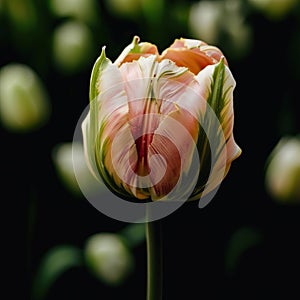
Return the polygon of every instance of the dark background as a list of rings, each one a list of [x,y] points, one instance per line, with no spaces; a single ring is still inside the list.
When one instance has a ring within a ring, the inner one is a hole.
[[[299,297],[300,248],[298,244],[300,223],[300,207],[278,203],[267,194],[264,185],[265,160],[282,135],[299,133],[299,104],[300,64],[299,53],[300,19],[299,6],[282,20],[269,20],[264,14],[251,8],[248,2],[243,2],[244,16],[253,33],[252,48],[243,56],[238,58],[233,55],[225,37],[219,39],[218,46],[222,49],[222,42],[226,45],[224,51],[237,84],[234,94],[235,123],[234,136],[243,153],[232,165],[231,169],[211,203],[203,209],[199,209],[196,202],[188,203],[162,221],[164,240],[164,299],[203,299],[235,297],[242,299],[252,296],[256,298],[263,294],[269,297],[282,294],[284,299],[294,299]],[[9,263],[4,275],[12,284],[9,299],[14,299],[14,294],[22,292],[18,299],[28,298],[33,277],[44,253],[56,245],[69,244],[82,247],[87,237],[95,233],[104,231],[115,232],[123,228],[126,224],[106,217],[99,212],[83,197],[74,197],[60,181],[56,173],[51,156],[51,151],[56,144],[71,141],[76,123],[88,101],[89,78],[92,66],[103,45],[107,46],[107,56],[113,60],[117,58],[121,50],[130,43],[134,35],[139,35],[142,41],[148,41],[157,45],[160,51],[167,47],[178,37],[192,37],[184,17],[181,23],[174,19],[173,9],[176,5],[187,9],[194,1],[165,1],[162,23],[152,23],[144,16],[131,18],[113,15],[102,1],[97,2],[97,21],[90,25],[94,42],[94,52],[80,71],[69,74],[60,71],[53,62],[51,50],[51,38],[54,28],[66,19],[52,15],[47,1],[32,1],[38,14],[35,30],[16,28],[7,14],[1,12],[0,39],[1,66],[14,62],[25,63],[34,69],[45,84],[51,99],[52,111],[50,121],[38,130],[28,133],[11,132],[1,125],[0,130],[1,143],[2,201],[5,205],[2,209],[4,262]],[[70,270],[60,277],[50,290],[47,299],[139,299],[145,299],[146,279],[146,253],[145,242],[133,249],[136,262],[135,272],[121,285],[114,288],[105,285],[90,274],[84,267]],[[261,241],[243,252],[233,272],[229,274],[226,269],[225,254],[231,238],[235,232],[244,227],[251,228],[262,237]]]

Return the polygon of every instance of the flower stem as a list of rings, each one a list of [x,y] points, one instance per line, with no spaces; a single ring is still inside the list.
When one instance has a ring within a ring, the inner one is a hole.
[[[147,300],[162,300],[162,240],[161,223],[159,219],[155,221],[147,222],[146,225],[146,234],[147,256]]]

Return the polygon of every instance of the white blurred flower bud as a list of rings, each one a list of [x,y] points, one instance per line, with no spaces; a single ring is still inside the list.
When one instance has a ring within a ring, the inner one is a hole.
[[[189,25],[192,31],[195,35],[198,38],[206,41],[207,43],[212,44],[216,43],[218,40],[220,26],[220,22],[223,14],[223,6],[222,2],[218,1],[210,1],[204,0],[191,5],[189,19]]]
[[[125,244],[122,239],[118,234],[104,233],[100,233],[91,236],[88,239],[85,246],[84,253],[86,260],[88,266],[95,275],[101,280],[107,284],[112,285],[117,285],[122,283],[130,273],[133,269],[134,260],[131,253],[128,248]]]
[[[265,16],[269,18],[269,19],[276,20],[284,18],[287,14],[291,12],[296,5],[298,0],[249,0],[249,2],[253,7],[262,12]]]
[[[61,17],[70,17],[81,20],[87,22],[89,22],[94,21],[95,17],[96,5],[95,0],[50,0],[50,6],[51,10],[56,16]]]
[[[246,23],[240,0],[226,0],[212,1],[204,0],[199,2],[198,2],[191,5],[189,15],[189,26],[191,31],[195,38],[204,40],[208,43],[217,45],[222,42],[222,39],[226,39],[226,42],[228,49],[225,48],[229,56],[240,58],[249,52],[247,51],[251,48],[252,40],[252,28]]]
[[[46,90],[37,74],[28,66],[16,63],[11,63],[1,68],[0,73],[0,118],[3,125],[9,130],[27,132],[39,128],[47,121],[50,114],[50,104]]]
[[[266,187],[269,193],[276,199],[282,202],[295,202],[300,203],[300,135],[295,137],[283,137],[279,142],[271,153],[269,157],[266,171],[265,178]]]
[[[89,27],[82,23],[77,21],[67,21],[62,24],[56,28],[53,34],[53,57],[54,61],[60,70],[64,72],[71,73],[79,71],[83,68],[87,66],[90,61],[91,56],[93,51],[93,44],[92,35]]]

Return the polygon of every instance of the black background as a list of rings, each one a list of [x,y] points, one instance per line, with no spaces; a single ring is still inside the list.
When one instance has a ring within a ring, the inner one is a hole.
[[[244,59],[230,59],[230,53],[225,53],[237,83],[234,100],[235,118],[234,136],[243,153],[232,165],[231,169],[211,203],[203,209],[199,209],[196,202],[188,203],[162,221],[163,228],[164,274],[164,299],[204,299],[234,297],[241,299],[251,297],[283,295],[285,300],[299,297],[299,274],[300,266],[299,249],[300,207],[277,203],[266,192],[264,186],[264,171],[267,157],[282,135],[299,133],[299,56],[296,39],[299,34],[299,13],[280,21],[271,22],[258,13],[252,12],[246,15],[254,33],[253,47]],[[2,247],[5,252],[1,259],[9,265],[4,275],[13,284],[9,291],[12,300],[15,293],[23,295],[18,299],[28,298],[32,279],[41,258],[46,251],[56,245],[68,243],[82,248],[86,238],[95,233],[103,231],[116,232],[127,224],[106,217],[99,212],[84,198],[74,198],[58,179],[51,156],[52,149],[58,143],[71,141],[76,123],[88,101],[88,87],[91,68],[103,45],[107,44],[107,54],[113,61],[136,33],[142,40],[156,43],[160,50],[171,44],[175,38],[190,35],[185,27],[167,26],[155,35],[140,24],[110,15],[103,4],[98,2],[102,20],[92,28],[96,46],[95,53],[86,69],[74,75],[61,74],[51,61],[51,33],[56,24],[62,21],[52,17],[43,1],[35,1],[39,11],[39,25],[34,36],[21,37],[18,44],[9,19],[2,18],[0,36],[1,66],[11,62],[26,63],[36,70],[47,87],[52,103],[52,113],[49,122],[37,131],[25,134],[11,132],[4,127],[0,126],[2,185],[2,226],[3,234]],[[123,285],[116,288],[109,287],[98,281],[84,267],[68,271],[53,285],[47,299],[54,299],[145,299],[146,281],[146,249],[143,243],[134,249],[136,267],[134,272]],[[225,269],[224,256],[231,236],[241,227],[251,227],[263,236],[263,240],[243,253],[234,274],[228,274]],[[34,214],[30,215],[30,198],[35,200]],[[283,114],[291,121],[292,126],[285,126]],[[28,239],[28,230],[32,230],[33,239]]]

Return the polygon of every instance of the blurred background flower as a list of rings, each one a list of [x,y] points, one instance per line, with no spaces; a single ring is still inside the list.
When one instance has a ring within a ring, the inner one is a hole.
[[[84,242],[82,248],[78,246],[63,244],[52,247],[45,252],[39,262],[39,266],[34,273],[32,286],[31,297],[32,300],[40,300],[47,299],[48,295],[55,287],[61,278],[65,276],[68,271],[74,271],[74,269],[83,269],[85,273],[91,274],[100,282],[110,287],[116,287],[124,284],[131,275],[135,268],[135,259],[133,255],[134,248],[144,243],[145,237],[144,224],[129,224],[117,233],[107,232],[96,233],[89,236]]]
[[[106,283],[110,285],[117,285],[124,280],[133,269],[133,262],[134,260],[127,246],[120,236],[115,234],[107,233],[100,233],[92,236],[87,240],[85,247],[85,258],[89,267],[94,274]]]
[[[228,54],[230,59],[239,59],[251,51],[252,43],[252,27],[246,22],[246,17],[243,11],[243,3],[238,0],[225,0],[213,1],[205,0],[193,3],[190,8],[189,19],[189,24],[193,38],[201,39],[211,44],[222,45],[222,49]]]
[[[33,130],[42,126],[48,121],[51,109],[50,101],[46,89],[37,74],[28,66],[16,63],[11,63],[0,68],[0,118],[3,125],[10,130],[24,132]]]
[[[76,19],[83,22],[90,23],[96,22],[97,13],[97,1],[93,0],[62,0],[64,1],[56,0],[49,0],[49,5],[50,9],[55,16],[61,18],[71,18]]]
[[[55,28],[53,35],[53,58],[54,62],[58,69],[64,72],[71,73],[81,71],[85,68],[89,66],[89,61],[91,56],[93,56],[93,42],[92,35],[89,28],[83,23],[77,21],[71,20],[73,21],[66,21]]]
[[[267,190],[274,199],[282,203],[300,203],[300,136],[283,136],[270,154],[267,164],[265,182]]]

